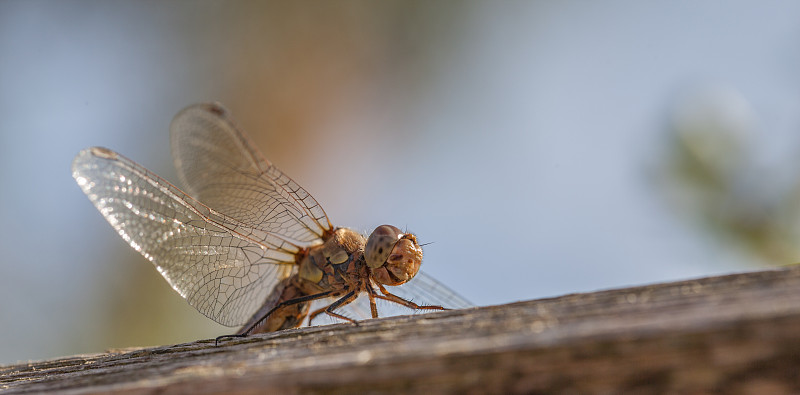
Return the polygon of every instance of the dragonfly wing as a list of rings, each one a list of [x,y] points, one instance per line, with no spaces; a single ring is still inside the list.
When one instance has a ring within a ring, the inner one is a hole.
[[[420,305],[430,305],[441,306],[450,309],[460,309],[473,307],[473,304],[434,278],[421,271],[420,270],[415,277],[406,283],[395,287],[387,287],[387,291],[403,298],[414,302]]]
[[[72,166],[73,176],[86,195],[126,242],[152,262],[173,288],[203,314],[221,324],[229,326],[241,325],[258,309],[272,288],[295,270],[295,253],[301,250],[299,246],[263,230],[252,227],[209,208],[138,164],[108,149],[95,147],[81,151],[74,160]]]
[[[217,103],[193,105],[181,111],[174,119],[171,125],[171,144],[174,161],[180,179],[189,195],[220,212],[252,227],[289,238],[299,243],[317,242],[333,228],[324,211],[312,196],[263,157],[249,139],[236,125],[227,110]]]
[[[450,309],[460,309],[473,307],[473,304],[432,277],[421,271],[411,280],[399,286],[387,287],[387,291],[420,305],[433,305],[440,306]],[[336,312],[350,318],[359,320],[372,318],[368,296],[363,292],[355,301],[336,310]],[[438,310],[412,310],[393,302],[378,299],[376,301],[379,317],[383,317],[412,314],[433,312]],[[334,302],[337,298],[326,298],[326,299],[312,302],[311,310],[324,307]],[[328,319],[320,315],[312,324],[320,324],[328,322],[341,322],[334,318]]]

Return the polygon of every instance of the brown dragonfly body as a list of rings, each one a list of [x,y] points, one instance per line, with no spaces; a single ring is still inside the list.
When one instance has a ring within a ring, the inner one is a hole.
[[[415,309],[444,310],[442,306],[421,306],[392,294],[385,289],[384,285],[399,285],[411,279],[418,271],[423,254],[413,234],[401,234],[398,228],[384,224],[372,233],[373,242],[369,244],[363,235],[347,228],[337,228],[322,245],[316,246],[299,255],[298,272],[282,281],[280,285],[275,287],[267,301],[240,330],[237,334],[244,335],[298,327],[308,315],[309,323],[318,315],[324,312],[334,317],[349,321],[353,319],[336,313],[336,309],[353,301],[362,293],[368,294],[372,318],[378,317],[375,299],[384,299]],[[309,314],[310,301],[318,297],[338,297],[336,301]],[[385,254],[385,250],[389,256],[374,258],[382,261],[380,266],[374,268],[369,266],[365,256]],[[381,293],[375,290],[376,285]]]
[[[390,225],[379,226],[367,237],[349,229],[334,227],[321,207],[311,195],[263,157],[220,104],[200,104],[183,109],[171,124],[171,146],[176,168],[185,189],[180,189],[134,162],[111,150],[99,147],[86,148],[77,155],[72,165],[73,177],[95,206],[126,242],[152,263],[176,291],[203,314],[226,326],[242,326],[235,336],[298,327],[308,316],[309,322],[323,312],[332,317],[352,322],[357,318],[378,317],[376,299],[413,309],[441,310],[444,303],[454,307],[469,307],[468,302],[419,270],[422,260],[422,250],[415,236]],[[400,286],[401,297],[386,290],[386,286]],[[417,305],[410,298],[420,298],[437,305]],[[326,305],[309,313],[311,305],[321,300]]]

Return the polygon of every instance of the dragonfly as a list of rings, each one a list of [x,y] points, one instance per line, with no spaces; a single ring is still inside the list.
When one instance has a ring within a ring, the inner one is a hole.
[[[380,225],[368,236],[348,228],[333,226],[319,203],[302,187],[267,160],[234,121],[229,111],[218,103],[204,103],[187,107],[176,115],[170,126],[171,152],[183,190],[115,151],[101,147],[87,148],[78,153],[72,164],[72,175],[84,193],[125,242],[153,264],[174,290],[205,316],[225,326],[240,328],[236,333],[216,338],[238,337],[298,327],[322,314],[347,322],[379,317],[377,302],[416,312],[470,307],[471,303],[420,270],[423,253],[415,235],[390,225]]]

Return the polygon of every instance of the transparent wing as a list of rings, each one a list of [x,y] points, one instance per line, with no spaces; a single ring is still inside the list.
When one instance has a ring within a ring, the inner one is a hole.
[[[81,151],[72,163],[73,176],[86,195],[126,242],[152,262],[173,288],[203,314],[221,324],[229,326],[241,325],[259,308],[272,288],[295,270],[295,255],[301,247],[292,241],[242,222],[209,208],[138,164],[108,149],[95,147]]]
[[[424,272],[420,271],[413,279],[402,285],[394,287],[387,287],[387,291],[403,298],[414,302],[420,305],[432,305],[441,306],[450,309],[460,309],[473,307],[473,304],[435,279]],[[433,310],[427,310],[428,313]]]
[[[402,285],[394,287],[386,287],[389,292],[420,305],[436,305],[451,309],[460,309],[472,307],[474,305],[432,277],[420,271],[412,280]],[[338,313],[353,319],[372,319],[368,296],[363,292],[354,302],[337,310]],[[412,310],[396,303],[383,300],[376,300],[379,317],[433,312],[438,310]],[[312,302],[311,310],[321,308],[334,302],[334,297]],[[328,322],[339,322],[336,319],[323,314],[316,318],[312,324],[322,324]]]
[[[324,211],[312,196],[263,157],[243,132],[237,128],[228,111],[218,103],[192,105],[176,115],[170,127],[172,152],[178,175],[188,194],[210,207],[253,228],[272,233],[278,233],[297,242],[311,242],[319,239],[333,228]]]

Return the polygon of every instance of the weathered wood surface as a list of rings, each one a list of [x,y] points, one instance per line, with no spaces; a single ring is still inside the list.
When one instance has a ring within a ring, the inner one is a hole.
[[[375,392],[426,393],[676,393],[772,394],[800,393],[800,268],[789,268],[590,293],[472,309],[365,321],[360,326],[341,324],[292,330],[224,342],[216,347],[212,339],[170,346],[80,356],[0,367],[0,391],[18,392],[211,393],[352,393]]]

